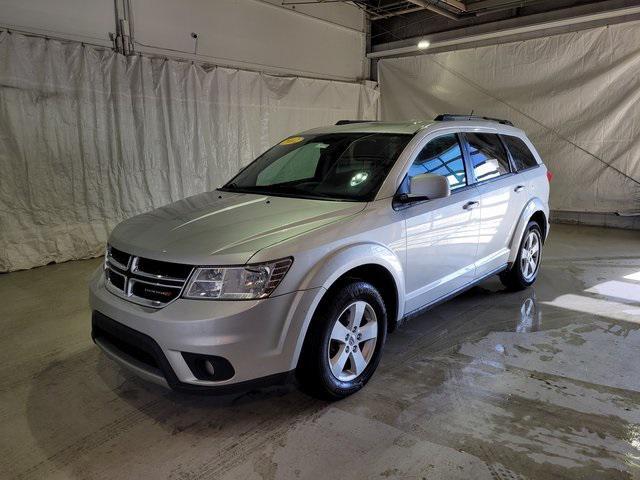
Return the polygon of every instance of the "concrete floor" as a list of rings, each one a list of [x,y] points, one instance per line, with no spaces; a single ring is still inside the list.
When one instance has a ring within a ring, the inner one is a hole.
[[[380,368],[368,386],[357,395],[332,405],[308,397],[291,387],[279,387],[232,397],[197,397],[168,392],[136,379],[105,358],[90,341],[86,281],[101,260],[78,261],[0,276],[0,478],[163,478],[186,479],[312,478],[343,479],[382,478],[451,479],[640,478],[640,232],[554,225],[536,287],[520,293],[506,293],[494,278],[405,325],[388,339]]]

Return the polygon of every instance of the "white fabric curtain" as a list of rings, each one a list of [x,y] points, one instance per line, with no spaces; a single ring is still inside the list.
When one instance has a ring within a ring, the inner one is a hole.
[[[634,22],[518,42],[412,57],[383,60],[379,63],[379,79],[381,95],[381,117],[385,120],[431,119],[438,113],[471,113],[509,119],[527,132],[551,171],[555,174],[551,190],[551,208],[557,210],[601,213],[640,210],[640,23]]]
[[[55,262],[101,255],[109,231],[123,219],[188,196],[215,188],[274,143],[293,133],[346,118],[376,119],[379,95],[375,86],[311,79],[271,76],[254,72],[222,68],[206,69],[196,64],[140,56],[124,57],[105,49],[0,32],[0,271],[17,270]]]

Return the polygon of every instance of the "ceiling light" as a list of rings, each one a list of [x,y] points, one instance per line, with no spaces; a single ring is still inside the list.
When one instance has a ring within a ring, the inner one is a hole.
[[[430,41],[426,40],[422,40],[418,42],[417,47],[418,49],[423,50],[429,48],[430,44]]]

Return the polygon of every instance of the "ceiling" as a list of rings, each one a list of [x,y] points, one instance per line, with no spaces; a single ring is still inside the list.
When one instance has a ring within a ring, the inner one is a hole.
[[[371,21],[371,47],[378,45],[436,33],[447,32],[485,24],[521,18],[533,15],[539,18],[541,13],[563,11],[569,12],[577,8],[583,10],[587,8],[594,11],[640,3],[636,1],[552,0],[380,0],[356,0],[350,2],[365,11]]]

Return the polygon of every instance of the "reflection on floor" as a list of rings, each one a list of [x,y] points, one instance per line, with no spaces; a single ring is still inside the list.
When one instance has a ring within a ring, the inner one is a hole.
[[[379,372],[362,392],[340,403],[328,404],[309,398],[292,387],[274,388],[232,397],[204,397],[175,394],[142,382],[104,358],[90,342],[85,282],[100,260],[74,262],[0,276],[0,435],[0,478],[352,478],[505,479],[528,478],[640,478],[640,235],[636,232],[554,225],[536,287],[516,294],[505,292],[495,278],[410,322],[389,337]]]

